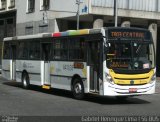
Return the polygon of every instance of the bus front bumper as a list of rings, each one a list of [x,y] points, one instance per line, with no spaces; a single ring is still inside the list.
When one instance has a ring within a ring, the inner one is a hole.
[[[133,96],[137,95],[150,94],[154,94],[155,92],[155,80],[154,82],[150,84],[149,82],[149,84],[141,85],[137,85],[125,86],[113,84],[111,84],[108,82],[104,82],[104,88],[103,86],[104,96],[124,96],[133,95]]]

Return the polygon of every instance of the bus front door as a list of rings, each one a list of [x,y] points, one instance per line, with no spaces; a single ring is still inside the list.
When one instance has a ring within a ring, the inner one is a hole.
[[[88,50],[87,63],[89,67],[89,81],[90,87],[89,85],[90,89],[90,92],[98,92],[99,90],[99,61],[100,63],[99,58],[100,53],[98,52],[100,52],[99,49],[100,42],[96,41],[92,42],[88,42]]]
[[[51,44],[49,43],[41,43],[41,52],[42,50],[41,56],[41,60],[42,58],[41,63],[41,77],[42,87],[48,89],[50,89],[51,84],[50,77],[50,58],[51,48]]]
[[[11,80],[15,80],[16,78],[16,45],[12,45],[11,43],[11,54],[10,67],[10,78]]]

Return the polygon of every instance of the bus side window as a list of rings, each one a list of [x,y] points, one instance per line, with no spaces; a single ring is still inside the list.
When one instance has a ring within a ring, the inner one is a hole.
[[[55,39],[54,44],[54,51],[53,58],[59,60],[68,60],[68,42],[67,38],[62,38],[60,39]]]
[[[19,42],[18,47],[18,51],[17,49],[18,55],[18,59],[28,59],[28,46],[27,48],[28,44],[27,42]]]
[[[68,42],[67,38],[65,38],[61,40],[61,59],[64,60],[68,60]]]
[[[71,38],[69,41],[69,60],[84,60],[85,58],[85,46],[86,48],[85,38],[81,37],[81,38],[76,37],[78,38]]]
[[[60,40],[55,39],[54,42],[54,46],[53,55],[53,59],[60,59]]]
[[[29,58],[32,59],[40,59],[40,45],[39,41],[35,41],[37,42],[30,42],[29,47],[30,47],[29,52]]]
[[[3,58],[5,59],[9,59],[10,57],[10,46],[9,42],[4,42],[4,49]]]

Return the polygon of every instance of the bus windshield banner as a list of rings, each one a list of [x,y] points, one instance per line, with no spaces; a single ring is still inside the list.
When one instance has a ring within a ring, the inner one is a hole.
[[[113,40],[114,38],[114,40],[118,39],[122,40],[120,39],[131,40],[138,40],[151,41],[150,32],[148,31],[146,31],[138,29],[130,29],[126,28],[128,29],[119,28],[115,29],[117,28],[111,29],[112,28],[108,29],[108,38],[109,40]]]

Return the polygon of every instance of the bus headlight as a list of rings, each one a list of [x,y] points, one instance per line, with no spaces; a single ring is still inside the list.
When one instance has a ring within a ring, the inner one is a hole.
[[[109,74],[105,73],[106,79],[109,83],[114,84],[114,82],[112,78]]]
[[[153,74],[153,75],[151,79],[150,83],[153,83],[156,79],[156,74]]]

